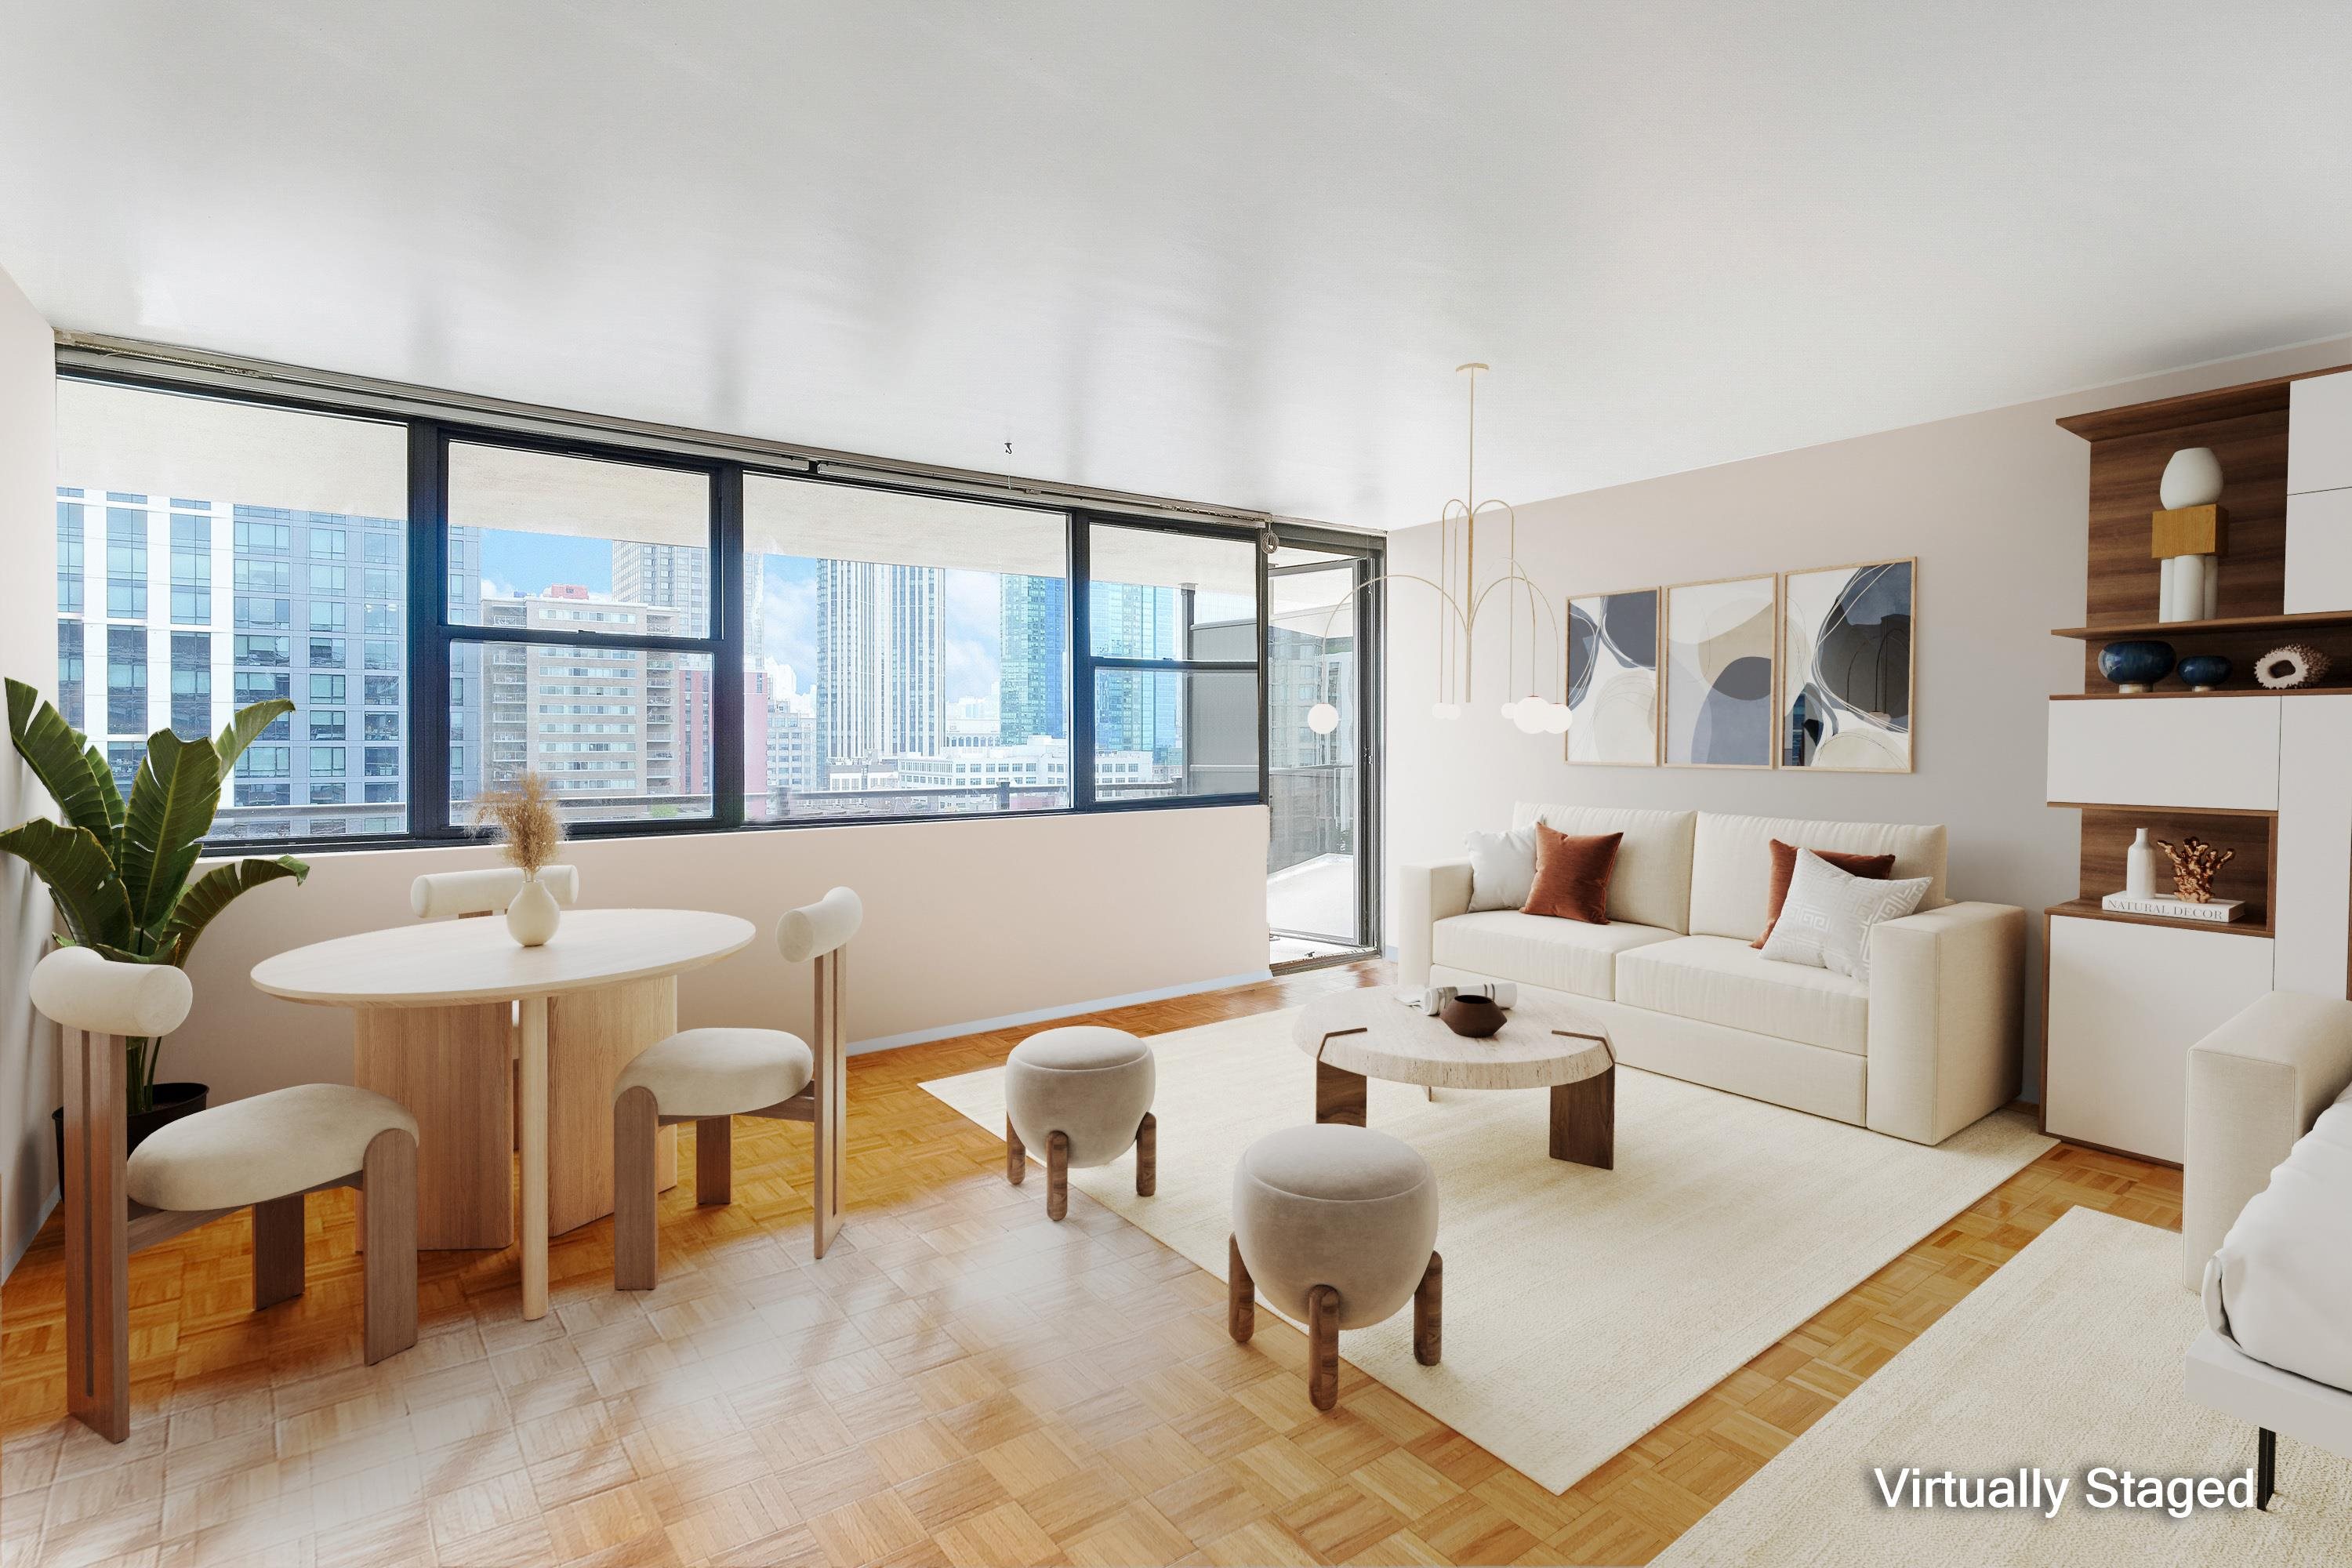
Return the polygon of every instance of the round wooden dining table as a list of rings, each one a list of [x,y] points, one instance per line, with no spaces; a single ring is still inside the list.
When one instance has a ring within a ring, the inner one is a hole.
[[[519,1143],[521,1173],[521,1278],[523,1317],[537,1320],[547,1313],[549,1237],[612,1212],[612,1083],[638,1050],[677,1031],[676,976],[740,952],[757,933],[751,921],[721,913],[665,909],[567,910],[553,938],[539,948],[520,947],[497,919],[428,921],[341,937],[279,953],[254,966],[250,979],[263,993],[297,1002],[355,1010],[355,1082],[400,1101],[418,1119],[418,1241],[421,1248],[503,1247],[512,1241],[509,1155]],[[675,1185],[675,1137],[666,1131],[656,1168],[660,1185]]]

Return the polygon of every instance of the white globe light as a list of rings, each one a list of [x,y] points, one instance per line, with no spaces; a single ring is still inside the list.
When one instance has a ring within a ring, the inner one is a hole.
[[[1433,704],[1431,711],[1433,719],[1444,721],[1455,721],[1460,717],[1461,710],[1458,704],[1442,701]]]
[[[1531,694],[1519,700],[1504,706],[1503,712],[1521,732],[1532,735],[1542,732],[1545,728],[1549,704]]]
[[[1565,735],[1572,725],[1572,710],[1565,704],[1546,704],[1540,728],[1547,732]]]
[[[1337,730],[1340,722],[1339,710],[1328,702],[1318,702],[1310,709],[1306,721],[1310,731],[1318,735],[1328,735]]]

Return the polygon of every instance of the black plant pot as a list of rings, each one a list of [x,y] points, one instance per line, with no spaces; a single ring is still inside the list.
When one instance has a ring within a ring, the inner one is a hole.
[[[127,1113],[126,1156],[149,1136],[169,1123],[205,1109],[209,1085],[187,1082],[158,1082],[152,1086],[152,1110]],[[65,1113],[62,1107],[53,1111],[58,1168],[61,1174],[65,1170]]]

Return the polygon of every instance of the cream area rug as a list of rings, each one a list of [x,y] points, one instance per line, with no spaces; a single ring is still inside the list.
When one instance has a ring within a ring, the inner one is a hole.
[[[2085,1475],[2097,1466],[2157,1477],[2242,1475],[2254,1464],[2255,1432],[2248,1426],[2190,1403],[2183,1394],[2182,1355],[2204,1322],[2199,1300],[2180,1288],[2179,1234],[2076,1207],[2066,1214],[1680,1538],[1656,1564],[1811,1564],[1837,1568],[1946,1564],[2079,1565],[2341,1564],[2352,1561],[2352,1463],[2282,1436],[2277,1493],[2269,1510],[2200,1511],[2178,1521],[2159,1510],[2088,1507]],[[2056,1512],[1888,1509],[1872,1472],[1907,1467],[1974,1478],[2035,1468],[2070,1483]]]
[[[1341,1337],[1342,1356],[1544,1486],[1561,1492],[2049,1148],[2023,1116],[1998,1113],[1934,1149],[1660,1076],[1620,1068],[1613,1172],[1549,1159],[1548,1093],[1441,1090],[1433,1104],[1417,1087],[1371,1082],[1369,1124],[1411,1142],[1438,1175],[1445,1281],[1444,1362],[1433,1368],[1413,1362],[1410,1312]],[[1264,1133],[1312,1120],[1312,1062],[1291,1043],[1292,1010],[1156,1037],[1159,1195],[1136,1197],[1131,1160],[1071,1173],[1072,1184],[1222,1279],[1226,1269],[1232,1173],[1244,1148]],[[924,1084],[926,1089],[994,1134],[1003,1130],[1001,1068]]]

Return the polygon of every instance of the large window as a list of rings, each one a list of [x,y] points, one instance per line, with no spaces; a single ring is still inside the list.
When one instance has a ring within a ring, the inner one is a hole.
[[[446,445],[447,589],[440,634],[447,662],[446,736],[479,735],[484,743],[450,756],[448,821],[465,824],[474,797],[530,770],[548,777],[568,821],[578,825],[710,820],[714,814],[712,736],[688,732],[681,710],[697,701],[709,705],[720,645],[712,637],[714,492],[709,472],[454,440]],[[365,662],[377,668],[373,638]]]
[[[291,629],[360,600],[289,566],[306,534],[334,536],[361,526],[404,548],[407,526],[407,434],[404,426],[65,378],[58,399],[60,695],[67,720],[101,725],[118,773],[134,767],[141,740],[164,726],[188,736],[216,732],[240,703],[287,696],[306,710],[312,690],[301,656],[322,641],[294,637]],[[214,838],[303,838],[359,831],[340,811],[311,809],[308,792],[294,789],[304,756],[274,743],[259,757],[277,768],[267,779],[242,770],[215,817]],[[308,733],[299,719],[271,726],[269,742]],[[102,711],[80,712],[79,690],[103,692]],[[102,525],[103,550],[82,547],[84,529]],[[396,798],[370,807],[376,818],[404,809]]]
[[[744,479],[744,546],[753,609],[745,652],[745,816],[751,821],[917,816],[1066,808],[1070,803],[1066,514],[754,474]]]
[[[58,699],[68,719],[92,728],[125,777],[152,731],[215,731],[238,704],[284,697],[298,711],[270,727],[226,785],[215,838],[450,838],[469,831],[475,797],[530,770],[550,780],[575,832],[1138,807],[1262,798],[1263,563],[1255,532],[734,462],[727,452],[494,433],[425,416],[366,416],[71,375],[59,382]]]

